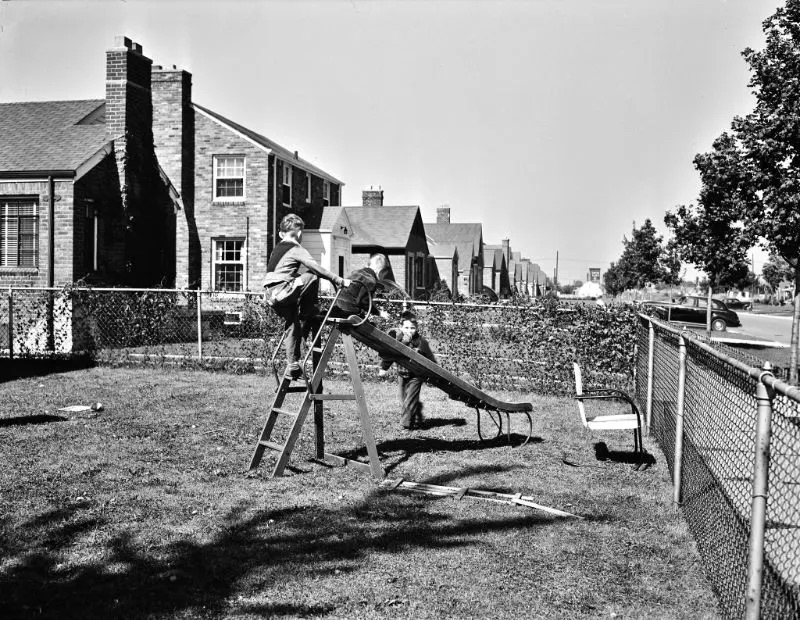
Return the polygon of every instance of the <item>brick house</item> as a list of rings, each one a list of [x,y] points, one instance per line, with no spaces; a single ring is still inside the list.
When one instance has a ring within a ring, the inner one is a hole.
[[[237,291],[261,288],[268,256],[275,243],[277,224],[287,212],[297,212],[311,229],[320,227],[323,207],[340,203],[342,183],[286,148],[192,101],[190,72],[154,66],[139,44],[118,36],[106,55],[106,97],[98,100],[0,104],[0,278],[0,285],[39,286],[61,285],[85,278],[92,282],[133,286],[172,286]]]
[[[484,258],[483,279],[483,285],[490,288],[501,298],[506,298],[510,296],[511,290],[507,263],[503,245],[485,245],[483,247]]]
[[[430,254],[419,206],[383,206],[383,190],[365,190],[362,194],[362,207],[344,207],[353,228],[352,247],[352,269],[366,266],[370,253],[381,251],[388,255],[397,284],[405,288],[406,292],[414,299],[424,298],[439,279],[435,261]]]
[[[175,276],[174,265],[176,212],[181,205],[177,191],[160,167],[152,149],[152,109],[150,103],[150,61],[142,56],[140,46],[120,37],[106,53],[106,99],[96,100],[9,103],[0,105],[0,286],[59,286],[84,278],[92,281],[133,286],[171,285]]]
[[[483,269],[484,265],[482,227],[481,223],[450,223],[450,207],[439,207],[437,211],[437,223],[425,223],[426,234],[433,244],[455,245],[458,251],[459,263],[459,290],[463,295],[480,294],[483,284]]]
[[[439,278],[445,282],[452,296],[456,296],[459,292],[459,258],[457,246],[452,244],[435,244],[429,240],[429,246],[431,254],[435,262]]]
[[[188,175],[193,185],[191,192],[183,191],[185,217],[179,219],[177,239],[177,286],[232,291],[260,290],[266,271],[267,260],[277,237],[277,226],[285,215],[292,212],[303,218],[307,229],[320,229],[324,207],[339,205],[342,183],[298,156],[265,137],[197,104],[186,103],[193,127],[184,127],[184,139],[195,143],[191,157],[182,161],[181,165],[194,167],[194,174]],[[184,90],[190,84],[185,71],[159,71],[158,83],[162,84],[170,99],[191,100]],[[169,138],[169,120],[163,121],[156,115],[156,136],[164,135],[163,142],[156,141],[157,153],[174,145],[175,137]],[[161,99],[160,91],[154,93],[154,107],[158,109]],[[178,94],[179,83],[183,94]]]

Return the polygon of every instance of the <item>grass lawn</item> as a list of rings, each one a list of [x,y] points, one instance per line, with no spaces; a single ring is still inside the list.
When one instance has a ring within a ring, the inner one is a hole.
[[[272,394],[273,382],[260,376],[103,367],[22,377],[2,383],[4,405],[0,417],[0,606],[2,617],[99,618],[155,617],[186,618],[324,617],[335,618],[599,618],[717,618],[717,605],[700,567],[698,554],[678,509],[672,505],[666,463],[652,441],[645,444],[657,462],[644,471],[634,471],[626,460],[633,443],[628,432],[593,436],[582,428],[572,400],[497,393],[508,400],[531,400],[534,405],[534,439],[521,449],[477,442],[475,413],[430,387],[422,390],[430,429],[413,432],[400,430],[394,383],[365,383],[379,450],[390,478],[521,493],[542,504],[579,514],[585,519],[558,518],[530,508],[465,499],[438,498],[379,490],[369,476],[352,468],[328,468],[309,462],[314,439],[310,420],[291,461],[295,468],[282,478],[269,479],[271,457],[250,477],[244,476]],[[353,403],[337,403],[325,411],[327,449],[346,454],[360,451],[360,433]],[[103,402],[102,412],[63,413],[60,406]],[[610,449],[608,461],[595,458],[595,443],[604,441]],[[342,391],[349,383],[326,383],[326,390]]]

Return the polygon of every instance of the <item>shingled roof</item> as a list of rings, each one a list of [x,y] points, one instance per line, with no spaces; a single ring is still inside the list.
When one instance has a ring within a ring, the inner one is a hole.
[[[489,259],[491,258],[494,269],[500,271],[502,267],[504,255],[502,246],[494,245],[487,245],[485,243],[483,247],[484,251],[485,268],[489,263]]]
[[[381,246],[389,250],[407,247],[416,218],[419,217],[419,206],[381,206],[377,207],[344,207],[353,228],[354,236],[352,242],[354,247],[363,246]]]
[[[293,165],[306,170],[319,177],[339,185],[344,185],[344,183],[336,178],[305,160],[299,157],[295,158],[295,153],[260,134],[228,119],[221,115],[193,102],[193,107],[205,115],[230,128],[243,135],[248,139],[273,152],[282,160],[289,162]]]
[[[460,268],[469,269],[473,257],[478,256],[482,253],[482,225],[478,223],[425,223],[426,234],[434,244],[449,244],[454,245],[458,248]]]
[[[104,119],[105,104],[103,100],[0,103],[0,172],[75,171],[108,143]]]

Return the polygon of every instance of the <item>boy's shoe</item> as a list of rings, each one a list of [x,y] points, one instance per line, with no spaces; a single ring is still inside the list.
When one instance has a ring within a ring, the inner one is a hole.
[[[288,365],[285,373],[285,377],[295,380],[301,378],[303,373],[299,363],[297,362],[293,362]]]
[[[422,412],[423,406],[420,402],[418,406],[412,423],[414,427],[421,429],[425,427],[425,419]]]

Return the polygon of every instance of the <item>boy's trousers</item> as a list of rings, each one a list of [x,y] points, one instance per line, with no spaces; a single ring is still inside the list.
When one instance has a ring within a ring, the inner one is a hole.
[[[402,426],[408,428],[412,426],[416,421],[420,408],[420,404],[419,400],[421,388],[424,381],[422,377],[407,377],[399,376],[399,391],[402,408],[401,421]]]

